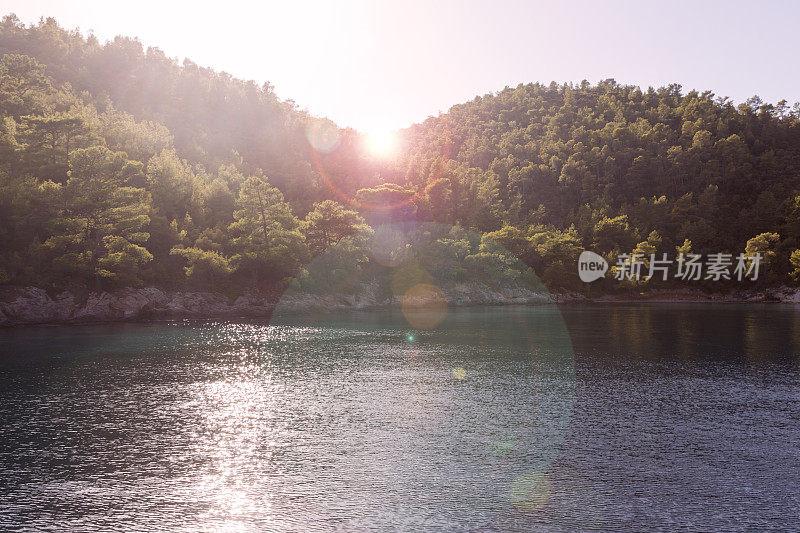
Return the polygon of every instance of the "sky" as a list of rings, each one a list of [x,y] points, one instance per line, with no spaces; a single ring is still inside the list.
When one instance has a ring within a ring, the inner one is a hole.
[[[686,89],[711,90],[738,103],[756,94],[768,102],[800,100],[800,74],[795,53],[800,49],[800,2],[723,2],[519,1],[437,0],[365,1],[240,1],[210,2],[88,0],[0,0],[0,13],[16,13],[26,24],[51,15],[67,28],[93,32],[102,41],[118,35],[137,36],[145,46],[158,46],[169,56],[192,61],[246,79],[271,83],[280,98],[290,99],[314,115],[328,117],[340,125],[373,132],[402,128],[483,94],[530,82],[595,82],[607,78],[644,87],[679,83]]]

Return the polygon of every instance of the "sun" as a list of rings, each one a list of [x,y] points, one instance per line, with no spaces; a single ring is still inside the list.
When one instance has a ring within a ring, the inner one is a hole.
[[[365,142],[367,150],[375,157],[382,158],[389,158],[396,154],[398,149],[398,140],[396,132],[388,130],[376,130],[365,133]]]

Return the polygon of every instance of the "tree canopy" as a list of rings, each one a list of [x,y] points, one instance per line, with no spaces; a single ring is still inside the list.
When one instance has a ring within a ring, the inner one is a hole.
[[[141,284],[226,288],[279,285],[299,273],[313,259],[339,242],[354,255],[328,267],[341,273],[364,266],[364,249],[374,227],[389,222],[439,221],[454,227],[454,234],[438,236],[423,249],[471,264],[475,272],[511,279],[506,252],[519,256],[551,287],[583,288],[574,271],[579,252],[589,248],[613,262],[618,254],[730,253],[763,256],[767,283],[791,283],[800,277],[800,105],[768,104],[755,97],[738,105],[709,91],[684,90],[679,84],[647,89],[606,80],[593,84],[523,84],[478,97],[400,132],[401,153],[389,160],[372,158],[363,148],[360,134],[309,115],[290,101],[279,100],[268,83],[260,86],[186,61],[178,63],[156,48],[145,49],[137,39],[119,37],[107,43],[62,28],[51,18],[27,27],[11,14],[0,22],[0,265],[0,284],[55,286],[80,282],[97,288]],[[459,237],[458,227],[487,234],[487,241]]]

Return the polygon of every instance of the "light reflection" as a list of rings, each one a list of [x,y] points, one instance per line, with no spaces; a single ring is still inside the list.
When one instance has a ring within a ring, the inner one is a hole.
[[[557,307],[545,305],[536,310],[525,309],[449,310],[449,296],[456,302],[463,287],[475,281],[501,293],[505,287],[484,273],[466,268],[461,254],[448,252],[443,243],[455,231],[450,226],[397,223],[378,227],[368,250],[380,268],[355,271],[346,286],[310,290],[303,280],[327,278],[323,255],[306,267],[309,276],[293,284],[284,294],[273,315],[272,324],[302,324],[305,318],[322,328],[309,340],[290,339],[284,351],[302,355],[291,361],[303,370],[299,382],[310,388],[303,407],[307,412],[300,422],[305,432],[292,435],[289,442],[327,443],[323,455],[326,464],[311,471],[306,481],[319,487],[337,507],[330,512],[343,517],[345,508],[339,498],[346,498],[353,512],[374,513],[364,506],[364,495],[384,503],[401,496],[417,501],[436,501],[444,513],[461,513],[455,520],[480,524],[491,515],[510,509],[509,487],[520,472],[546,470],[558,452],[572,412],[574,377],[574,357],[569,336]],[[342,311],[341,294],[375,295],[375,300],[400,304],[400,309],[377,312]],[[456,461],[460,466],[444,486],[440,481],[441,465]],[[519,499],[520,506],[537,505],[528,487]],[[320,302],[319,308],[299,313],[297,302]],[[488,435],[508,434],[513,427],[514,434],[499,444]],[[469,495],[462,492],[465,485],[476,487]],[[308,453],[323,451],[311,443]]]
[[[274,417],[273,392],[281,389],[272,385],[271,377],[260,363],[261,357],[260,343],[252,340],[260,338],[279,339],[289,333],[280,328],[267,328],[238,325],[216,329],[222,333],[214,344],[228,343],[232,347],[215,373],[222,376],[219,380],[197,382],[191,389],[190,397],[183,405],[186,418],[197,422],[188,437],[192,440],[190,458],[177,457],[173,460],[178,462],[190,459],[195,468],[201,469],[186,498],[202,504],[205,509],[199,516],[215,529],[235,531],[241,529],[255,517],[262,522],[271,520],[272,494],[261,486],[272,460],[275,437],[282,430]]]

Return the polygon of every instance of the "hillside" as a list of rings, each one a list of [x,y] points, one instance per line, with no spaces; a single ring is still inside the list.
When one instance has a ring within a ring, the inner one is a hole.
[[[359,272],[375,267],[363,252],[381,222],[438,221],[457,226],[432,237],[439,254],[460,258],[480,271],[511,279],[522,275],[495,241],[530,265],[550,288],[589,289],[576,278],[577,255],[590,248],[614,264],[619,253],[761,253],[765,273],[757,286],[789,284],[800,270],[800,144],[800,108],[765,104],[755,97],[739,106],[710,92],[685,91],[678,85],[644,89],[607,80],[596,84],[528,84],[481,96],[401,132],[401,153],[391,162],[369,157],[356,131],[340,129],[276,97],[269,83],[260,86],[185,61],[181,64],[133,39],[120,37],[107,44],[60,27],[52,18],[28,27],[9,15],[0,24],[0,282],[8,286],[62,287],[77,284],[95,290],[145,285],[236,292],[246,288],[271,290],[299,273],[310,260],[336,243],[347,250],[329,272]],[[595,286],[604,291],[666,288],[676,281],[624,284],[605,279]],[[723,292],[736,284],[699,281],[693,286]],[[441,275],[469,277],[470,273],[442,271]]]

